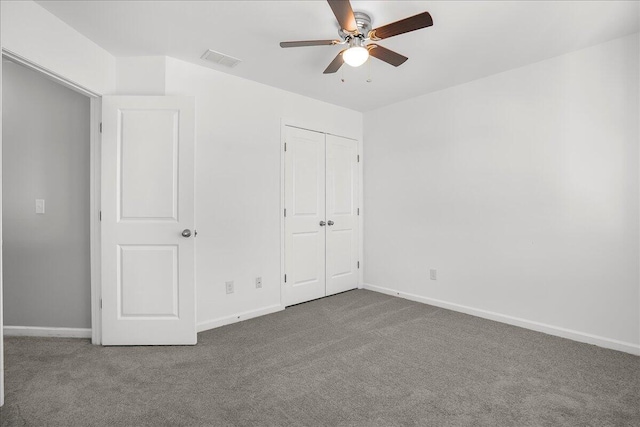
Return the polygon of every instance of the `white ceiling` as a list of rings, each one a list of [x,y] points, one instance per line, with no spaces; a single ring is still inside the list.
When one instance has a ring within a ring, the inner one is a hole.
[[[366,111],[419,95],[466,82],[596,44],[639,31],[640,2],[630,1],[352,1],[353,9],[370,13],[375,27],[428,10],[434,19],[434,26],[378,42],[410,58],[398,69],[375,59],[357,69],[345,65],[342,72],[324,76],[322,72],[340,49],[339,45],[283,49],[278,46],[279,41],[336,38],[338,25],[326,1],[296,1],[38,1],[43,7],[116,56],[166,55],[360,111]],[[231,69],[209,63],[199,58],[208,48],[242,59],[242,63]],[[373,81],[366,83],[369,72]]]

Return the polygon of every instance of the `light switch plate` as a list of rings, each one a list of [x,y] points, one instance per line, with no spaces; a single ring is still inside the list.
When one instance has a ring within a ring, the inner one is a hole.
[[[36,199],[35,202],[35,206],[36,214],[44,214],[45,212],[45,200],[43,199]]]

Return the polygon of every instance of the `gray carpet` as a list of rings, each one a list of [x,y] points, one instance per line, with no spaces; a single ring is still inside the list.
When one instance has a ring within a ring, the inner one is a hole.
[[[102,348],[80,339],[6,338],[6,405],[0,410],[1,426],[346,426],[567,426],[640,426],[640,358],[523,329],[364,290],[357,290],[286,309],[282,312],[201,333],[196,347],[164,347]]]

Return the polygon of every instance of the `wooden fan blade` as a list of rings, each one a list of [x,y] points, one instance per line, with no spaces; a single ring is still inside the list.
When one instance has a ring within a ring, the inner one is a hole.
[[[343,53],[346,49],[338,53],[338,54],[334,59],[324,71],[323,74],[328,74],[337,72],[343,64],[344,63],[343,54]]]
[[[333,40],[308,40],[306,41],[295,41],[281,42],[279,46],[283,48],[298,47],[314,46],[333,45],[339,43],[339,41]]]
[[[341,28],[347,31],[351,32],[355,32],[358,30],[355,18],[350,2],[347,0],[327,0]]]
[[[369,51],[370,56],[374,57],[390,64],[396,67],[401,65],[409,59],[404,56],[393,51],[376,44],[371,44],[366,47]]]
[[[369,33],[369,38],[373,40],[380,40],[401,34],[432,26],[433,22],[431,15],[427,12],[423,12],[423,13],[392,23],[383,26],[372,30]]]

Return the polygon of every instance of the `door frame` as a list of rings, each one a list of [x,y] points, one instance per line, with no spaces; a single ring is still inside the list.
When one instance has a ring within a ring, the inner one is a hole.
[[[358,166],[358,205],[360,210],[360,214],[358,220],[358,255],[360,266],[358,273],[358,282],[357,289],[364,289],[364,260],[363,229],[364,217],[363,194],[363,157],[362,140],[354,137],[337,134],[328,131],[296,120],[281,117],[280,158],[280,257],[280,304],[282,308],[285,308],[283,297],[285,285],[284,279],[285,271],[285,219],[284,215],[285,203],[285,145],[286,126],[291,127],[331,135],[356,141],[359,159]]]
[[[90,225],[90,252],[91,310],[91,336],[92,344],[101,344],[101,310],[100,306],[101,294],[101,267],[100,216],[101,184],[100,180],[101,166],[101,150],[100,143],[101,139],[100,126],[101,117],[102,95],[91,90],[26,58],[2,47],[2,58],[18,64],[38,73],[47,78],[80,94],[89,98],[90,102],[90,136],[89,140],[90,148],[90,209],[89,213]]]

